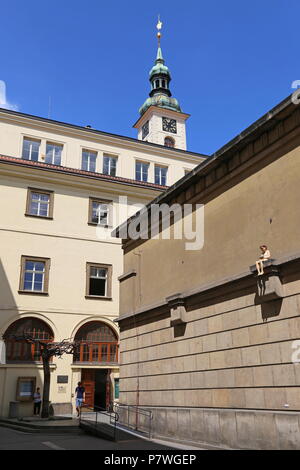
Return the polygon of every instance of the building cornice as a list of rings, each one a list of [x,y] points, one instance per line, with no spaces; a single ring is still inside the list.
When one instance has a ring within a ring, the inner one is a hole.
[[[151,190],[162,192],[168,187],[162,186],[152,183],[141,182],[121,177],[106,175],[72,168],[53,165],[45,163],[26,160],[17,157],[13,157],[2,155],[0,155],[0,168],[2,168],[6,165],[27,169],[40,171],[38,172],[54,173],[66,176],[68,175],[82,178],[88,180],[96,180],[102,182],[119,185]]]
[[[163,116],[166,114],[169,116],[173,116],[175,119],[179,117],[184,120],[186,120],[191,116],[188,114],[184,113],[157,106],[151,105],[143,115],[139,117],[139,118],[133,126],[133,128],[139,128],[145,122],[150,119],[151,116],[155,113],[160,115]]]
[[[111,145],[135,151],[145,152],[160,156],[179,159],[199,163],[199,159],[207,159],[208,155],[187,151],[180,149],[165,147],[165,146],[149,142],[145,142],[134,138],[106,132],[73,124],[66,123],[45,118],[0,108],[0,118],[17,125],[22,125],[32,128],[33,124],[41,129],[62,134],[84,139],[99,141],[107,145]]]

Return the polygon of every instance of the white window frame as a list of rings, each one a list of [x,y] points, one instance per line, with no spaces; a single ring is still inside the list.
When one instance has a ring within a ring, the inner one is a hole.
[[[63,145],[58,143],[55,143],[50,141],[46,141],[46,147],[45,162],[48,163],[59,166],[61,166],[62,157],[63,149]],[[60,156],[60,163],[55,163],[55,149],[56,147],[61,149]],[[47,146],[49,145],[53,146],[53,147],[51,151],[52,155],[51,156],[51,162],[47,162],[47,157],[48,155],[47,150]]]
[[[105,154],[103,154],[103,174],[105,174],[111,176],[116,176],[117,174],[117,169],[118,157],[113,155]],[[111,166],[112,159],[115,163],[115,175],[113,175],[111,174],[112,164]],[[105,159],[108,159],[109,162],[108,167],[108,173],[106,173],[104,172],[105,166]]]
[[[97,162],[98,152],[94,150],[90,150],[85,148],[82,149],[81,158],[81,169],[84,171],[89,171],[96,172],[97,170]],[[83,166],[83,161],[84,153],[87,153],[88,155],[88,166],[87,164],[88,169],[84,169]],[[95,158],[95,166],[94,170],[90,170],[91,162],[91,156],[94,156]]]
[[[43,261],[39,261],[27,259],[25,260],[24,269],[24,281],[23,290],[27,292],[44,292],[45,277],[46,271],[46,263]],[[36,274],[42,274],[42,286],[41,290],[38,290],[34,289],[35,281]],[[25,281],[26,273],[32,273],[31,288],[32,289],[25,289],[25,283],[30,281]],[[34,263],[34,269],[32,270],[26,269],[26,262],[30,262]],[[42,271],[39,271],[35,269],[35,264],[39,264],[37,263],[45,265]]]
[[[135,163],[135,180],[138,181],[145,182],[149,182],[149,173],[150,163],[148,162],[143,161],[139,160],[136,160]],[[139,180],[137,177],[137,165],[139,164],[141,165],[140,178]],[[143,172],[144,165],[147,169],[147,178],[145,181],[143,178],[144,170]]]
[[[168,171],[168,167],[163,165],[155,164],[154,169],[154,183],[162,186],[166,186],[167,185]],[[165,184],[162,184],[162,171],[160,170],[164,170],[166,171],[165,178]],[[159,169],[159,182],[156,181],[156,169]]]
[[[30,161],[38,161],[39,159],[41,143],[41,141],[40,139],[36,139],[29,137],[23,136],[22,147],[22,159]],[[37,160],[33,160],[32,157],[32,143],[37,143],[38,145],[38,153]],[[24,145],[25,141],[29,141],[30,142],[29,157],[30,158],[25,158],[24,155]]]

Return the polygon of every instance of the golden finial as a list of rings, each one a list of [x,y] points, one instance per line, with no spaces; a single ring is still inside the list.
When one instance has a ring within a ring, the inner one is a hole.
[[[157,31],[158,45],[160,48],[161,32],[162,26],[163,24],[160,19],[160,15],[158,15],[158,20],[157,27],[158,33]]]

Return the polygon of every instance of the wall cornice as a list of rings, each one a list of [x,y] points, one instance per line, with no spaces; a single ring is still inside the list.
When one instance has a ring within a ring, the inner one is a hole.
[[[228,294],[237,293],[246,289],[250,289],[253,294],[257,293],[257,277],[253,270],[252,265],[247,271],[208,283],[200,285],[193,289],[179,293],[174,293],[166,298],[136,310],[135,312],[128,312],[121,315],[114,321],[121,323],[133,317],[138,317],[143,315],[143,321],[146,317],[153,318],[156,312],[168,311],[170,304],[170,299],[178,299],[191,305],[208,302],[212,299],[214,303],[218,303],[218,299]],[[300,263],[300,252],[275,259],[266,264],[267,268],[277,267],[279,273],[294,264],[296,265]],[[268,269],[265,274],[268,275]]]
[[[119,177],[111,178],[104,178],[105,175],[88,172],[65,167],[60,168],[54,165],[50,165],[38,162],[37,165],[28,164],[19,158],[3,156],[0,155],[0,170],[2,175],[11,176],[21,178],[32,179],[37,181],[41,181],[57,185],[57,184],[66,185],[88,189],[100,190],[113,193],[131,195],[136,197],[136,195],[143,196],[149,200],[149,197],[154,197],[157,192],[162,192],[166,187],[153,184],[154,183],[140,184],[134,180],[131,180]]]

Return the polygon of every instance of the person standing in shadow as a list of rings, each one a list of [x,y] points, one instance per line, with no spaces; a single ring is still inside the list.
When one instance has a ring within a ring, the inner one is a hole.
[[[33,397],[34,401],[34,414],[35,416],[40,414],[41,403],[42,401],[41,399],[40,388],[37,388],[35,392]]]

